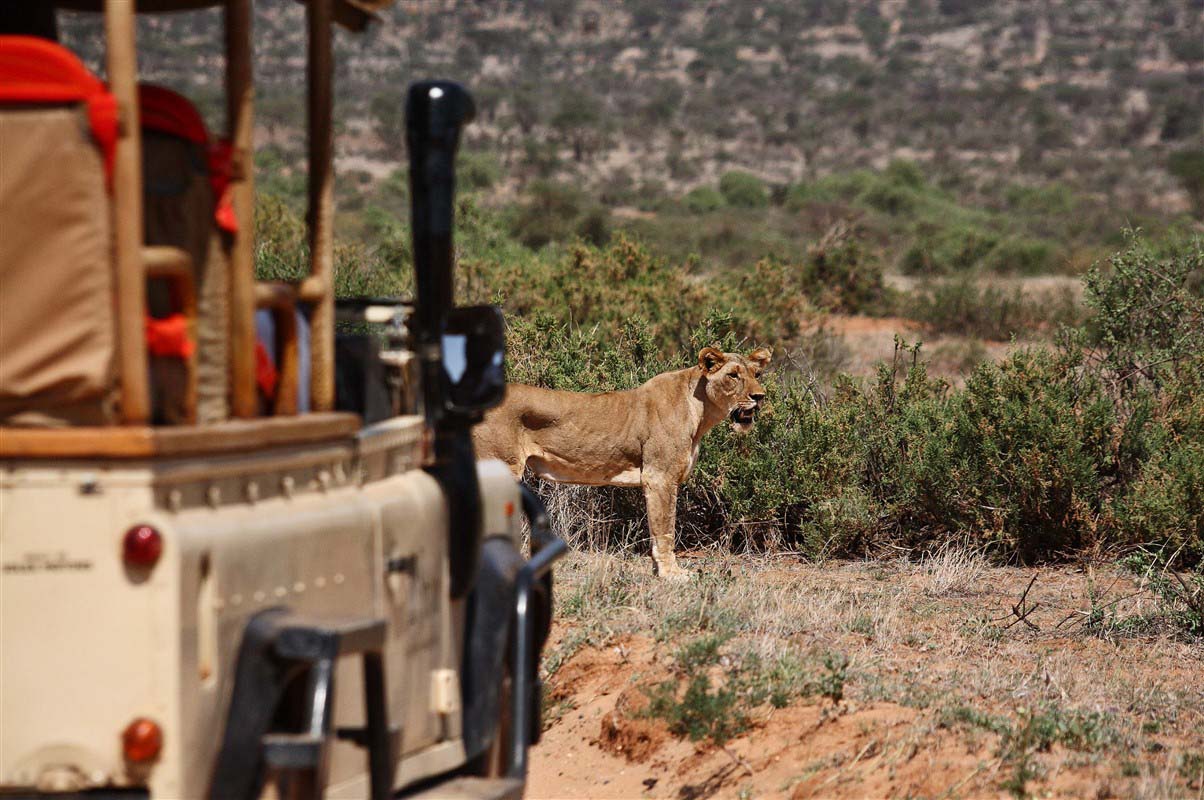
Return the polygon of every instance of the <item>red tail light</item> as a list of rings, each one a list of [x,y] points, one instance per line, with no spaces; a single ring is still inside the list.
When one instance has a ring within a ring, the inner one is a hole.
[[[159,755],[162,745],[162,733],[158,725],[152,720],[145,718],[137,718],[130,723],[122,733],[122,741],[123,753],[126,759],[135,763],[143,763],[151,761]]]
[[[126,565],[145,568],[153,567],[162,554],[163,545],[162,536],[155,528],[147,525],[134,526],[126,532],[123,542],[123,557]]]

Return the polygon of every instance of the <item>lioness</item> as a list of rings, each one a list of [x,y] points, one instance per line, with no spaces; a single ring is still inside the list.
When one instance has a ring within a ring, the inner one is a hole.
[[[509,385],[504,403],[487,413],[484,420],[473,432],[478,457],[502,459],[519,479],[528,466],[539,476],[556,482],[643,488],[646,500],[655,573],[661,577],[684,578],[690,574],[677,564],[674,551],[675,514],[678,486],[687,478],[696,461],[703,435],[728,417],[735,431],[747,433],[766,394],[757,377],[772,358],[769,348],[756,349],[746,357],[707,346],[699,354],[698,365],[662,374],[631,390],[593,394],[551,390],[516,384]]]

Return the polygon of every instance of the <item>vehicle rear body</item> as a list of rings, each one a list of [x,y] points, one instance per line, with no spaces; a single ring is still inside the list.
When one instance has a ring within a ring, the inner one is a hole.
[[[5,461],[0,472],[0,543],[3,561],[0,608],[4,645],[0,660],[0,786],[57,791],[146,784],[154,797],[204,797],[222,735],[242,629],[256,612],[278,606],[335,617],[376,616],[389,622],[385,653],[390,719],[401,731],[397,786],[453,768],[463,761],[457,680],[463,639],[455,634],[464,603],[451,601],[447,590],[446,505],[438,484],[418,467],[421,455],[422,419],[402,417],[318,444],[246,453],[123,461]],[[487,535],[517,537],[517,489],[504,466],[495,462],[480,465]],[[364,723],[359,665],[342,658],[336,680],[335,725],[351,727]],[[148,768],[124,759],[121,732],[136,718],[149,718],[162,729],[162,755]],[[362,796],[364,754],[342,741],[333,747],[329,774],[332,795]],[[129,528],[150,525],[162,536],[162,555],[147,569],[123,561],[123,538]]]

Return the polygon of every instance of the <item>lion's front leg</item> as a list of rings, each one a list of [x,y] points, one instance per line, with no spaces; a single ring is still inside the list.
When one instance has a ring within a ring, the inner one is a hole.
[[[688,579],[691,573],[678,565],[674,552],[675,534],[677,482],[654,478],[646,478],[643,482],[651,539],[651,550],[655,573],[658,577],[673,579]]]

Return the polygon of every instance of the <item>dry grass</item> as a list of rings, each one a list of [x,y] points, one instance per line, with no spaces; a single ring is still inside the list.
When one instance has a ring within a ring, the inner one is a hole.
[[[925,594],[931,597],[955,596],[969,594],[980,589],[982,578],[987,568],[987,562],[982,552],[946,543],[933,553],[924,556],[921,562],[921,567],[927,580],[923,590]]]

